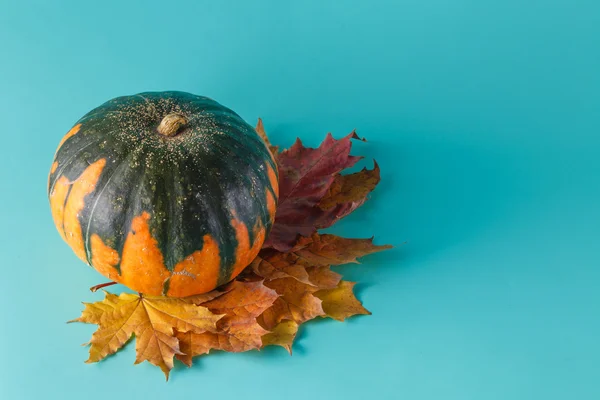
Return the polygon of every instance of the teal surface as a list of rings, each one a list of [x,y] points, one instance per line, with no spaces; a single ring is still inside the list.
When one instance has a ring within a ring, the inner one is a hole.
[[[46,2],[0,0],[0,179],[0,248],[3,286],[0,295],[0,399],[243,399],[600,399],[600,184],[600,4],[596,1],[453,0],[325,1]],[[288,147],[298,135],[309,145],[317,145],[329,130],[338,138],[355,128],[370,141],[354,145],[354,152],[377,160],[383,170],[382,182],[367,204],[332,230],[348,237],[376,236],[376,242],[397,244],[395,250],[365,258],[363,264],[339,268],[347,279],[358,281],[358,295],[374,315],[343,322],[321,321],[304,326],[291,358],[280,348],[242,354],[216,354],[200,359],[191,370],[178,365],[167,384],[160,370],[146,363],[135,366],[133,346],[100,364],[84,365],[88,350],[79,345],[89,339],[94,326],[64,323],[80,314],[81,302],[99,300],[87,288],[105,280],[77,259],[54,230],[46,195],[46,178],[57,143],[70,126],[88,110],[115,96],[168,88],[207,95],[230,107],[252,124],[261,115],[274,142]]]

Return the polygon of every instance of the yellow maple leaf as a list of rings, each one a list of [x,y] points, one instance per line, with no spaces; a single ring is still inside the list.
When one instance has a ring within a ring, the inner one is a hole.
[[[354,315],[361,314],[371,315],[371,313],[363,307],[360,301],[355,296],[353,292],[353,288],[356,282],[340,281],[337,287],[333,289],[328,289],[319,291],[314,294],[317,297],[322,300],[322,306],[325,313],[328,316],[339,321],[343,321],[347,318]]]
[[[222,316],[213,313],[204,307],[200,307],[177,298],[171,298],[160,296],[148,296],[123,293],[118,296],[107,292],[104,301],[93,303],[85,303],[85,308],[80,317],[70,322],[79,322],[97,324],[98,328],[90,340],[90,355],[86,363],[96,362],[117,351],[134,335],[136,336],[136,363],[147,361],[161,368],[167,379],[170,371],[173,367],[173,357],[182,353],[175,332],[191,332],[199,334],[208,331],[215,331],[217,322]]]
[[[271,345],[277,345],[285,348],[292,355],[292,345],[295,339],[298,329],[299,325],[294,321],[289,320],[285,320],[277,324],[272,330],[272,331],[262,336],[262,343],[263,347]]]

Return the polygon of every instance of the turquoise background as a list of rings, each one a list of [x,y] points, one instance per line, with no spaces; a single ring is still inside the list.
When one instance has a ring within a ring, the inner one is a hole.
[[[3,285],[0,294],[0,399],[211,398],[230,399],[600,399],[600,267],[600,158],[600,2],[589,0],[518,0],[274,1],[101,2],[0,0],[0,183],[0,248]],[[354,152],[379,161],[383,181],[365,206],[331,230],[349,237],[376,236],[376,242],[397,244],[395,250],[365,258],[363,264],[338,268],[347,279],[358,281],[358,295],[374,315],[340,323],[330,320],[306,324],[290,358],[280,347],[243,354],[215,354],[200,359],[190,371],[178,365],[167,384],[160,370],[146,363],[134,367],[134,346],[97,365],[86,365],[87,348],[78,346],[88,340],[95,327],[64,322],[80,315],[82,301],[100,300],[88,287],[106,280],[82,264],[61,240],[52,223],[46,193],[47,175],[56,145],[72,124],[88,110],[115,96],[168,88],[211,96],[254,124],[261,115],[274,142],[288,147],[298,135],[309,145],[317,145],[329,130],[338,138],[355,128],[370,142],[354,144]]]

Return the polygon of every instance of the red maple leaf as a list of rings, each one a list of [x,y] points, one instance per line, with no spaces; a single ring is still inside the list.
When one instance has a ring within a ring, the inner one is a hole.
[[[285,252],[291,250],[299,236],[309,237],[319,228],[331,226],[335,221],[349,213],[365,201],[353,201],[336,204],[329,208],[320,207],[319,203],[328,193],[332,185],[340,175],[341,171],[352,166],[363,157],[350,156],[351,139],[363,140],[354,132],[337,141],[329,133],[318,148],[306,148],[298,138],[293,146],[279,154],[277,160],[280,177],[280,196],[274,225],[264,247],[271,248]]]

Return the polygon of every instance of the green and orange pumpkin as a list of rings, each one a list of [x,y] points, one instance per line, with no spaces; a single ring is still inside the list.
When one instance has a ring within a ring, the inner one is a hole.
[[[49,176],[48,191],[53,218],[58,231],[78,257],[108,278],[144,294],[180,297],[207,292],[235,278],[257,255],[273,223],[278,195],[277,169],[272,154],[253,128],[231,110],[208,98],[181,92],[149,92],[113,99],[88,113],[64,136],[57,149]]]

